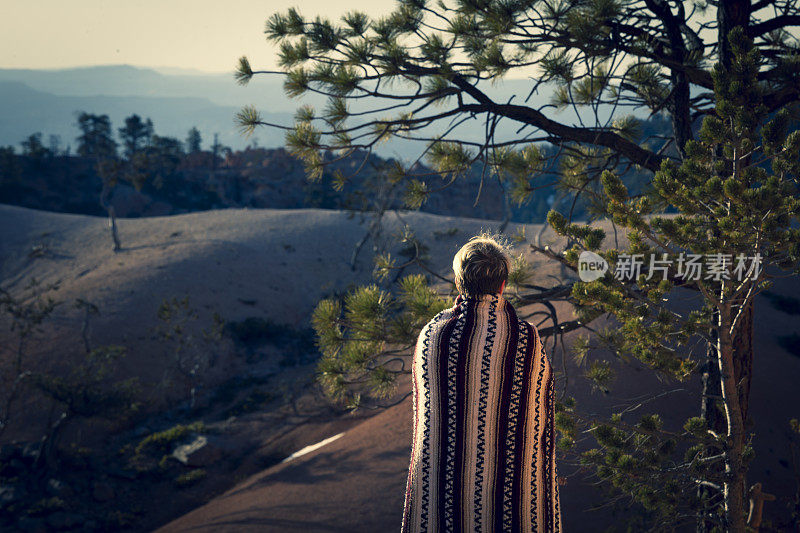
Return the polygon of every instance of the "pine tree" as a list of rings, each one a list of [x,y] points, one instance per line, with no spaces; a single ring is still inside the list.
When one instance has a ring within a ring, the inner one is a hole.
[[[160,189],[166,180],[173,176],[179,165],[184,155],[183,144],[175,138],[156,135],[152,135],[150,145],[133,162],[131,175],[126,177],[139,190],[149,180],[156,188]],[[135,177],[135,181],[131,180]]]
[[[199,152],[202,150],[202,140],[200,132],[196,127],[192,127],[189,131],[187,137],[186,143],[187,153],[191,154]]]
[[[18,182],[21,175],[21,167],[14,150],[14,146],[7,146],[5,147],[0,147],[0,187],[11,187]]]
[[[33,159],[34,160],[39,161],[45,157],[49,152],[42,142],[42,133],[36,133],[27,137],[25,140],[20,143],[23,149],[22,154]]]
[[[95,168],[102,181],[102,187],[100,195],[100,203],[109,215],[109,224],[114,252],[121,250],[121,244],[117,228],[115,209],[110,200],[113,189],[116,185],[121,164],[117,157],[117,144],[113,139],[111,122],[108,115],[97,115],[84,112],[79,112],[78,117],[78,124],[81,134],[77,139],[79,145],[77,151],[79,155],[95,159]]]
[[[111,131],[111,123],[108,115],[96,115],[84,112],[78,114],[78,124],[81,134],[77,139],[78,143],[78,147],[77,151],[78,155],[85,157],[93,157],[97,159],[107,159],[116,157],[117,144],[113,139]]]
[[[218,135],[219,134],[215,133],[213,138],[214,140],[211,147],[212,157],[212,174],[216,173],[217,167],[218,169],[220,155],[224,147],[218,140]]]
[[[125,158],[130,160],[133,156],[149,144],[154,131],[153,125],[150,119],[143,121],[139,115],[133,114],[125,119],[125,126],[119,129],[119,135],[123,143]]]
[[[622,326],[606,339],[620,353],[632,355],[664,375],[686,380],[698,362],[690,357],[689,343],[699,336],[713,345],[722,397],[716,401],[724,415],[723,431],[715,432],[700,417],[687,420],[682,434],[663,432],[657,412],[643,417],[638,424],[625,427],[618,416],[608,424],[588,424],[599,446],[583,454],[585,464],[595,466],[597,474],[656,513],[661,524],[668,524],[677,511],[701,512],[705,523],[738,533],[759,525],[752,521],[761,509],[750,509],[746,482],[747,464],[754,458],[747,426],[749,375],[736,358],[733,340],[746,325],[743,319],[755,296],[769,287],[782,270],[798,274],[800,261],[800,198],[797,179],[800,174],[800,130],[789,133],[790,115],[785,109],[769,118],[758,76],[761,55],[738,27],[730,33],[731,65],[717,64],[712,72],[716,98],[715,113],[705,117],[697,141],[687,141],[685,159],[680,163],[665,161],[655,176],[651,193],[640,198],[630,198],[618,175],[608,170],[602,176],[607,211],[618,225],[629,230],[630,246],[599,251],[605,233],[581,224],[570,224],[562,215],[551,211],[549,223],[561,234],[574,238],[577,243],[560,259],[576,270],[581,252],[598,252],[618,274],[637,257],[642,272],[627,283],[611,274],[592,282],[576,282],[572,289],[581,322],[588,323],[601,314],[610,313]],[[568,445],[582,425],[580,416],[570,417],[571,406],[559,420]],[[697,292],[696,307],[685,313],[675,312],[669,302],[686,298],[685,289]],[[694,278],[680,261],[693,255],[703,258],[704,271]],[[695,498],[692,491],[699,481],[716,492]],[[703,511],[721,496],[723,515]],[[658,216],[664,204],[678,209],[676,215]],[[683,460],[674,458],[677,450],[683,454]],[[710,322],[712,337],[705,333]]]
[[[51,156],[54,157],[58,156],[65,155],[64,150],[62,150],[61,135],[51,134],[48,137],[48,149]]]

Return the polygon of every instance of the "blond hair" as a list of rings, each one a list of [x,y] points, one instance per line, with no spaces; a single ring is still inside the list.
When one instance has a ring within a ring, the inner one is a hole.
[[[453,266],[456,287],[460,293],[467,297],[476,297],[481,295],[498,293],[504,281],[507,281],[511,267],[511,260],[506,246],[498,236],[486,233],[482,233],[471,238],[455,255],[453,261]]]

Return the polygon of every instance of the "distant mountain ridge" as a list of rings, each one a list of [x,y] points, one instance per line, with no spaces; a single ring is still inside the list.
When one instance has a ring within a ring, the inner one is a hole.
[[[135,114],[152,119],[157,134],[185,139],[189,129],[195,125],[200,131],[205,146],[210,146],[214,133],[219,133],[219,142],[237,149],[243,148],[252,141],[240,134],[234,122],[238,107],[218,105],[207,98],[192,96],[57,95],[34,88],[23,82],[0,80],[0,146],[11,145],[19,149],[19,143],[32,133],[41,132],[46,144],[50,135],[59,135],[62,147],[71,146],[74,153],[79,132],[76,123],[76,115],[82,111],[97,114],[108,114],[115,129],[123,125],[125,117]],[[275,147],[283,144],[283,133],[275,129],[264,129],[259,131],[255,137],[260,144]],[[288,113],[264,113],[265,119],[277,123],[291,124],[292,115]]]
[[[216,105],[240,107],[246,104],[255,104],[265,113],[293,112],[298,104],[284,95],[280,78],[267,76],[257,78],[248,86],[241,86],[236,83],[232,73],[222,74],[195,72],[165,68],[161,70],[123,65],[112,65],[51,70],[0,69],[0,81],[15,81],[24,83],[33,89],[61,96],[92,96],[189,97],[204,98]]]
[[[289,126],[297,108],[304,103],[320,108],[327,102],[323,96],[311,94],[300,99],[291,99],[284,94],[282,77],[275,75],[256,76],[246,87],[236,83],[232,73],[211,73],[169,68],[154,69],[124,65],[109,65],[54,70],[0,69],[0,145],[13,145],[19,148],[19,143],[31,133],[42,132],[46,142],[49,134],[60,135],[64,144],[73,144],[78,131],[74,126],[74,111],[79,110],[110,115],[115,127],[121,126],[123,118],[133,113],[152,118],[158,134],[184,138],[189,128],[196,125],[209,143],[214,132],[219,133],[221,142],[235,149],[242,149],[252,141],[238,134],[233,123],[234,114],[245,105],[254,105],[268,121]],[[495,85],[486,84],[484,90],[500,101],[507,101],[514,95],[518,95],[517,101],[527,95],[533,82],[529,80],[504,80]],[[393,141],[376,149],[383,156],[397,156],[415,159],[425,147],[420,143]],[[254,136],[261,146],[278,147],[284,145],[284,132],[276,128],[259,128]],[[479,140],[483,132],[483,121],[474,121],[465,126],[460,133]],[[505,120],[498,129],[512,136],[519,125]],[[198,101],[180,103],[167,98],[203,99],[205,107]],[[27,86],[32,94],[25,94],[19,84]],[[18,98],[13,104],[9,101],[12,96]],[[549,96],[549,91],[536,99]]]
[[[233,122],[235,113],[247,104],[255,106],[267,122],[291,126],[295,112],[300,105],[309,104],[320,110],[326,103],[326,97],[311,93],[299,99],[291,99],[283,92],[283,78],[279,75],[258,75],[246,86],[237,85],[232,73],[207,73],[177,68],[148,68],[125,65],[108,65],[50,70],[0,69],[0,145],[18,145],[24,138],[35,132],[42,132],[45,142],[50,134],[60,135],[64,144],[73,144],[76,135],[74,114],[77,110],[110,115],[116,129],[126,116],[135,113],[152,119],[158,134],[184,138],[192,125],[199,128],[206,142],[210,143],[214,132],[219,133],[221,142],[235,149],[242,149],[253,141],[239,134]],[[538,108],[552,100],[553,86],[544,85],[531,95],[536,79],[503,79],[482,82],[479,87],[497,102],[513,102]],[[374,150],[381,156],[415,160],[425,149],[424,143],[393,139]],[[451,132],[461,139],[480,143],[484,141],[485,119],[477,116]],[[532,129],[520,130],[521,123],[506,119],[498,123],[496,131],[498,141],[516,140],[530,133]],[[277,128],[264,127],[256,130],[254,137],[262,147],[284,146],[284,131]],[[572,108],[551,117],[566,124],[580,123]],[[447,124],[438,124],[416,133],[431,139],[442,133]],[[379,107],[386,102],[356,102],[349,104],[351,112]],[[402,93],[410,90],[401,84],[392,90]],[[609,114],[611,106],[601,107],[601,115]],[[32,94],[25,94],[19,83],[27,86]]]

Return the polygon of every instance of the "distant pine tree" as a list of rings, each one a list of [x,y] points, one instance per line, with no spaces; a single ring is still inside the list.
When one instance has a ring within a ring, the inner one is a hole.
[[[21,154],[36,160],[40,160],[51,152],[43,145],[41,133],[36,133],[27,137],[21,144],[23,150]]]
[[[119,135],[123,143],[125,159],[130,159],[137,153],[145,147],[149,145],[154,132],[153,124],[149,118],[144,122],[139,115],[133,114],[125,119],[125,126],[119,129]]]
[[[117,154],[117,144],[113,139],[111,128],[111,123],[108,115],[97,115],[84,112],[79,112],[77,119],[77,124],[81,134],[77,139],[78,145],[77,151],[78,155],[100,159],[107,158],[115,158]]]
[[[120,163],[117,157],[117,143],[113,140],[111,122],[108,115],[97,115],[84,112],[79,112],[78,117],[78,124],[81,134],[77,139],[79,144],[77,151],[79,155],[95,159],[95,168],[102,181],[102,187],[100,195],[100,203],[109,215],[109,224],[113,245],[114,252],[121,250],[121,244],[117,228],[115,208],[110,202],[110,198],[117,181],[120,167]]]
[[[192,127],[189,131],[187,136],[186,143],[186,147],[187,153],[196,153],[202,151],[202,140],[200,132],[196,127]]]

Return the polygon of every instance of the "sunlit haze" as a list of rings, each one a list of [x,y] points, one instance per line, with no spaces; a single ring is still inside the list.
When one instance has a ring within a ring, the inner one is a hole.
[[[307,17],[321,15],[336,19],[347,11],[360,10],[372,16],[379,16],[390,11],[395,3],[390,0],[351,0],[345,3],[316,0],[291,1],[287,0],[139,0],[126,2],[102,0],[80,0],[73,2],[58,0],[42,0],[30,1],[13,0],[4,3],[0,26],[0,68],[46,69],[115,64],[193,69],[210,72],[232,71],[239,56],[247,55],[256,68],[274,68],[276,47],[266,40],[263,32],[265,22],[272,13],[296,7]]]

